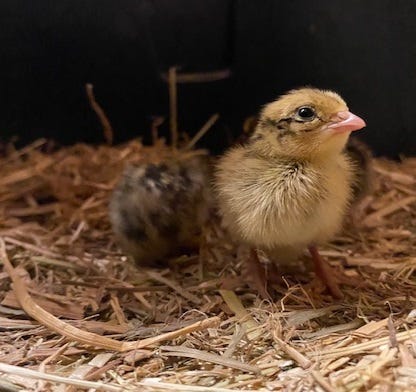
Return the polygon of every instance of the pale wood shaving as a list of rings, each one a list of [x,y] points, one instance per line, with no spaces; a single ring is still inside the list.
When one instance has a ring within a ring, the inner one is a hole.
[[[91,388],[99,391],[120,392],[125,390],[123,387],[115,385],[106,384],[98,382],[93,382],[69,378],[40,372],[29,369],[11,365],[0,363],[0,372],[15,374],[25,377],[38,379],[77,386],[83,388]]]
[[[199,360],[210,362],[222,365],[227,367],[241,370],[245,372],[259,373],[261,371],[258,367],[246,364],[243,363],[234,359],[202,351],[180,346],[173,347],[171,346],[161,346],[160,348],[162,351],[162,355],[175,356],[180,356],[198,359]]]

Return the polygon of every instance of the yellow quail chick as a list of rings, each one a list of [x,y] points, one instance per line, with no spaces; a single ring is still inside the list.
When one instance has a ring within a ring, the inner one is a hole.
[[[183,154],[165,160],[160,163],[146,163],[128,166],[124,172],[112,195],[110,203],[110,220],[119,245],[139,266],[163,266],[167,256],[173,255],[181,249],[195,244],[195,239],[200,233],[201,228],[208,216],[210,201],[209,166],[207,154],[202,155],[195,151]]]
[[[350,133],[365,126],[365,121],[350,112],[344,100],[337,93],[311,88],[303,88],[291,91],[264,107],[255,131],[246,144],[232,148],[219,160],[216,171],[216,190],[219,208],[225,225],[236,240],[251,247],[279,257],[280,264],[309,248],[314,263],[316,272],[334,297],[342,297],[342,293],[328,266],[318,253],[317,246],[330,240],[340,228],[352,196],[354,166],[344,151]]]

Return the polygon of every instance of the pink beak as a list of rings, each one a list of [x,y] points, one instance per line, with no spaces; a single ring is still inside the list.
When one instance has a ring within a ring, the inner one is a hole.
[[[348,111],[341,111],[336,114],[330,121],[334,121],[328,125],[328,129],[332,129],[337,132],[350,132],[354,131],[359,130],[367,125],[363,119]]]

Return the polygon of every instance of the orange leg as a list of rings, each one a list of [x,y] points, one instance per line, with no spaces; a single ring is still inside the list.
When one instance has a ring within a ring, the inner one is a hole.
[[[256,249],[250,249],[248,257],[245,259],[244,266],[243,276],[245,277],[247,284],[258,292],[262,298],[268,299],[270,296],[267,289],[267,277],[265,269],[258,257]]]
[[[241,247],[238,253],[238,258],[243,261],[241,265],[241,273],[239,277],[234,277],[223,278],[221,286],[224,289],[233,290],[237,287],[240,287],[246,283],[250,288],[256,292],[264,299],[270,300],[271,296],[268,289],[269,284],[283,281],[281,276],[279,273],[275,264],[271,263],[266,264],[261,262],[258,256],[257,250],[255,248]]]
[[[334,272],[327,262],[320,255],[316,246],[309,246],[308,248],[313,260],[315,268],[315,273],[322,281],[327,287],[329,291],[334,298],[339,299],[343,298],[343,294],[338,285],[336,276]]]
[[[256,249],[251,248],[249,252],[248,257],[245,258],[243,276],[246,280],[246,283],[251,287],[257,291],[262,298],[267,299],[271,298],[268,288],[268,282],[274,283],[275,282],[281,281],[281,277],[276,268],[276,265],[272,263],[266,265],[260,261]]]

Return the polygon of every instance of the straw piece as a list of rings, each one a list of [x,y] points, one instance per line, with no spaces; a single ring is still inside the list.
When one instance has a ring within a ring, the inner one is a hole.
[[[23,388],[10,382],[4,379],[0,378],[0,390],[3,392],[21,392]]]
[[[9,164],[17,160],[23,156],[32,152],[40,147],[41,147],[48,143],[48,140],[44,138],[41,138],[36,140],[24,147],[18,150],[13,151],[9,156],[4,159],[4,164]]]
[[[201,128],[193,137],[189,143],[188,143],[184,149],[185,151],[188,150],[192,149],[199,140],[206,134],[219,118],[219,114],[217,113],[213,115],[212,115],[208,120]]]
[[[49,203],[51,204],[46,204],[42,206],[19,208],[17,208],[11,209],[7,211],[6,212],[7,215],[17,217],[24,217],[36,215],[43,215],[55,212],[59,209],[60,205],[60,203]]]
[[[25,320],[17,320],[1,317],[0,318],[0,324],[2,329],[10,329],[10,330],[14,329],[25,330],[29,330],[38,327],[38,324],[34,323],[33,321]]]
[[[401,365],[404,367],[412,367],[416,369],[416,359],[409,349],[405,344],[400,344],[399,347],[399,352],[401,361]]]
[[[191,301],[196,304],[200,304],[201,300],[197,297],[186,290],[178,284],[169,279],[168,279],[164,277],[159,273],[155,271],[151,271],[150,270],[146,271],[146,273],[150,278],[171,288],[176,292],[188,300]]]
[[[170,112],[170,120],[171,142],[173,147],[176,148],[178,143],[178,133],[177,110],[177,84],[176,67],[170,67],[168,73],[169,98]]]
[[[189,73],[191,72],[183,73],[177,73],[177,83],[203,83],[216,81],[221,80],[227,78],[231,76],[231,70],[227,68],[226,69],[222,69],[214,71],[208,72],[199,72]],[[166,73],[162,73],[162,79],[168,82],[169,77]]]
[[[400,375],[407,376],[416,379],[416,368],[412,367],[400,367],[397,371]]]
[[[251,340],[255,340],[261,335],[261,331],[258,329],[258,325],[255,321],[253,317],[248,313],[239,299],[233,291],[223,289],[219,291],[222,297],[231,310],[236,316],[239,321],[243,326],[247,332],[247,337]]]
[[[325,308],[317,309],[295,311],[288,315],[287,321],[287,325],[291,327],[298,326],[310,320],[321,317],[328,314],[334,310],[340,309],[341,307],[337,305],[329,306]]]
[[[85,266],[83,266],[76,264],[75,263],[61,260],[57,260],[55,259],[42,256],[33,256],[32,255],[31,260],[42,265],[45,265],[55,267],[62,267],[66,269],[72,269],[80,271],[85,271]]]
[[[13,184],[25,181],[35,176],[39,173],[44,171],[47,168],[54,164],[54,160],[50,158],[45,158],[32,167],[28,167],[20,170],[15,171],[8,175],[7,175],[0,179],[0,188]]]
[[[76,304],[76,306],[72,306],[69,304],[58,302],[53,299],[49,300],[49,299],[36,296],[36,303],[47,312],[52,314],[56,316],[68,318],[76,320],[80,320],[84,318],[84,312],[83,308]],[[21,308],[22,310],[23,308],[20,301],[15,291],[8,291],[1,303],[2,305],[17,309]]]
[[[155,388],[155,391],[160,390],[165,390],[177,392],[236,392],[239,390],[233,389],[222,388],[214,387],[208,387],[187,385],[175,384],[171,383],[167,383],[160,381],[160,378],[146,378],[139,383],[140,386],[150,387]]]
[[[169,340],[172,340],[196,331],[217,327],[221,319],[217,317],[211,317],[194,323],[175,331],[165,333],[154,337],[148,338],[134,342],[123,342],[123,351],[127,351],[131,350],[144,348],[153,346],[158,343]]]
[[[316,382],[327,392],[337,392],[337,389],[336,389],[330,385],[328,381],[317,371],[316,370],[312,370],[311,373]]]
[[[388,216],[396,211],[416,202],[416,196],[410,196],[398,201],[394,201],[385,207],[369,215],[364,219],[363,224],[368,227],[373,227],[377,226],[382,218]]]
[[[284,352],[304,369],[308,369],[312,364],[311,360],[291,346],[287,343],[282,340],[277,336],[276,331],[272,331],[272,334],[273,338],[277,344],[278,345],[275,345],[276,350],[282,349]]]
[[[239,328],[233,335],[233,336],[229,345],[223,354],[223,357],[230,358],[233,353],[236,349],[239,343],[246,333],[245,329],[243,328]]]
[[[398,343],[397,341],[395,328],[393,322],[391,315],[390,315],[388,319],[387,323],[389,334],[389,339],[390,347],[393,348],[398,348]]]
[[[374,165],[374,168],[378,173],[383,175],[391,179],[396,182],[406,185],[410,185],[415,184],[416,180],[414,176],[409,175],[395,171],[390,171],[382,168],[378,165]]]
[[[9,243],[20,246],[26,249],[34,251],[47,257],[54,258],[60,258],[60,254],[53,252],[50,251],[34,245],[20,241],[10,237],[4,237],[4,242]]]
[[[97,116],[103,128],[103,132],[105,140],[108,145],[112,145],[114,137],[114,132],[111,124],[107,116],[102,108],[96,100],[93,90],[93,85],[88,82],[85,86],[88,99],[92,109],[93,109]]]
[[[77,386],[83,388],[87,388],[94,389],[98,391],[119,392],[127,390],[120,386],[114,385],[107,383],[86,381],[82,380],[73,379],[66,377],[59,376],[51,374],[48,374],[33,370],[3,363],[0,363],[0,372],[18,375],[25,377],[43,380]]]
[[[388,319],[389,318],[387,318],[377,321],[372,321],[362,326],[353,332],[355,333],[353,334],[361,335],[374,336],[375,332],[378,331],[383,328],[387,327]]]
[[[363,321],[359,319],[356,319],[352,321],[351,322],[332,326],[320,329],[320,330],[314,332],[306,333],[302,334],[302,337],[310,339],[322,336],[326,336],[330,334],[337,333],[350,330],[355,329],[359,327],[363,324]]]
[[[87,380],[92,380],[88,376],[93,372],[97,371],[99,368],[101,373],[103,368],[112,358],[114,354],[110,353],[102,353],[104,354],[99,354],[93,357],[88,363],[81,366],[77,368],[71,373],[69,377],[74,379]]]
[[[117,296],[113,293],[111,293],[110,303],[112,307],[118,322],[121,326],[128,327],[128,322],[121,307]]]
[[[386,345],[390,342],[390,336],[387,336],[369,341],[343,348],[328,350],[318,353],[311,353],[312,356],[319,356],[323,358],[330,358],[361,353],[366,351],[370,351],[380,347]],[[411,340],[416,338],[416,328],[410,330],[401,332],[396,334],[396,339],[399,344],[407,340]]]
[[[161,346],[162,354],[164,355],[194,358],[200,360],[213,363],[247,372],[258,373],[260,372],[260,369],[256,366],[246,364],[231,358],[226,357],[190,348],[182,346]]]
[[[40,363],[38,370],[40,372],[45,373],[45,368],[47,364],[53,361],[66,351],[68,346],[69,346],[69,343],[65,343],[65,344],[53,352]],[[44,380],[39,380],[38,385],[36,389],[38,391],[42,391],[46,389]]]

